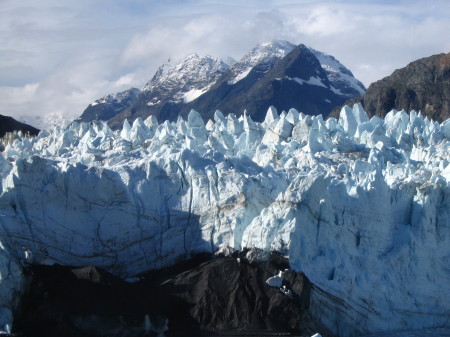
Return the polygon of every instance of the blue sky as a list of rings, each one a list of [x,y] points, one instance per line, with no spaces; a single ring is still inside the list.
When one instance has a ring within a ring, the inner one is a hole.
[[[18,118],[22,116],[55,113],[76,118],[90,102],[107,94],[135,87],[141,88],[151,78],[158,67],[170,57],[180,58],[192,52],[222,57],[230,56],[238,60],[258,43],[278,39],[305,44],[334,56],[350,69],[366,86],[418,58],[450,51],[450,1],[301,1],[279,0],[220,1],[97,0],[62,1],[58,0],[0,0],[0,113]]]

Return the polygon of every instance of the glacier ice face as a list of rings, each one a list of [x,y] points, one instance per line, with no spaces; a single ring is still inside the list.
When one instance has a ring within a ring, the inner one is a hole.
[[[253,247],[267,251],[276,250],[288,256],[293,269],[304,272],[314,284],[311,307],[312,314],[326,329],[341,336],[406,329],[448,326],[450,290],[447,286],[450,273],[450,146],[449,120],[439,125],[415,112],[391,111],[384,120],[374,117],[369,120],[361,106],[355,105],[352,109],[344,107],[339,120],[307,116],[294,110],[280,115],[271,107],[263,124],[257,123],[245,114],[239,119],[232,115],[225,117],[219,110],[206,125],[197,112],[191,111],[187,121],[167,122],[159,125],[155,119],[137,120],[131,125],[125,121],[122,131],[114,132],[103,122],[75,123],[65,129],[57,127],[32,139],[17,140],[6,147],[0,158],[1,187],[0,248],[0,325],[10,325],[16,290],[20,292],[22,279],[19,265],[32,261],[39,264],[96,265],[124,278],[130,278],[149,269],[162,267],[200,252],[214,252],[220,247],[242,248]]]

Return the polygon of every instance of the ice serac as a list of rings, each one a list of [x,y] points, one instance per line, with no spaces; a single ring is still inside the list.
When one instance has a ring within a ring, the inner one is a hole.
[[[7,145],[0,158],[1,187],[0,206],[2,213],[0,219],[0,323],[5,331],[10,328],[16,295],[22,288],[22,277],[19,266],[26,264],[96,265],[124,278],[133,277],[147,270],[167,266],[200,252],[215,252],[219,246],[237,249],[256,247],[268,252],[274,250],[288,256],[294,270],[304,272],[314,285],[311,296],[310,315],[326,333],[347,336],[420,328],[450,327],[450,290],[448,286],[450,255],[450,145],[449,120],[439,125],[416,112],[390,111],[384,120],[375,117],[369,120],[361,106],[343,109],[339,120],[303,115],[293,110],[280,115],[271,107],[263,124],[255,122],[245,113],[240,119],[231,114],[226,117],[218,110],[206,126],[196,110],[190,112],[187,119],[159,124],[154,118],[124,124],[122,131],[114,132],[104,123],[74,123],[68,128],[42,132],[36,138],[19,140]]]

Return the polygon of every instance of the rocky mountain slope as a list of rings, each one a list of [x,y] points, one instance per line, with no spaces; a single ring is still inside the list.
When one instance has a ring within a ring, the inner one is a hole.
[[[435,55],[417,60],[409,64],[405,67],[394,71],[391,75],[371,84],[365,94],[359,99],[347,103],[361,102],[369,116],[375,116],[384,117],[387,111],[394,109],[401,110],[401,109],[421,111],[423,115],[440,122],[444,121],[450,117],[450,53]],[[336,108],[332,114],[337,117],[340,108]]]
[[[88,106],[83,113],[83,117],[82,119],[87,121],[94,120],[109,120],[122,111],[130,107],[136,100],[141,91],[136,88],[131,88],[131,89],[121,92],[115,94],[111,94],[97,100]]]
[[[104,123],[73,123],[69,128],[40,133],[39,137],[13,142],[0,157],[1,190],[0,205],[2,212],[0,231],[0,326],[5,332],[10,329],[18,299],[25,286],[21,265],[44,265],[97,266],[123,279],[135,277],[149,270],[168,267],[202,252],[211,253],[225,249],[258,248],[265,252],[276,251],[289,258],[291,270],[304,273],[312,283],[309,312],[312,321],[330,335],[346,337],[414,329],[450,328],[448,319],[450,291],[448,287],[450,240],[450,120],[440,124],[414,112],[390,111],[383,120],[375,116],[370,120],[360,104],[352,108],[344,107],[338,120],[300,114],[294,108],[279,116],[273,107],[269,109],[262,123],[254,122],[248,114],[238,117],[215,112],[214,121],[205,124],[198,111],[190,111],[187,120],[159,124],[154,116],[128,124],[117,134]],[[322,73],[315,77],[327,86]],[[292,77],[288,66],[283,74]]]
[[[78,121],[91,121],[95,119],[107,120],[113,129],[121,128],[125,119],[132,123],[137,117],[146,118],[151,115],[155,115],[160,123],[166,120],[176,121],[179,116],[186,118],[189,111],[195,109],[200,112],[205,121],[212,118],[214,111],[220,109],[224,114],[235,113],[238,117],[245,111],[256,121],[262,121],[266,110],[272,104],[282,111],[295,108],[308,114],[328,113],[335,106],[351,98],[359,97],[365,90],[361,82],[355,79],[350,71],[331,56],[304,46],[296,46],[286,41],[275,41],[258,45],[237,62],[232,61],[227,63],[219,59],[208,56],[203,57],[193,54],[179,62],[170,62],[161,67],[150,82],[143,88],[142,92],[126,105],[111,105],[101,104],[105,99],[98,100],[89,106],[81,116]]]
[[[2,137],[8,132],[18,131],[22,131],[24,134],[28,133],[31,135],[37,135],[39,132],[39,130],[29,125],[20,122],[11,117],[7,116],[0,115],[0,137]]]
[[[291,108],[313,115],[329,112],[335,105],[344,100],[343,95],[338,93],[329,79],[326,72],[322,67],[316,56],[304,45],[299,45],[293,49],[269,69],[260,65],[253,67],[248,75],[235,84],[230,86],[228,77],[223,78],[222,82],[218,83],[209,91],[190,104],[190,107],[202,112],[204,120],[209,119],[211,112],[218,109],[226,114],[233,113],[239,115],[246,111],[253,120],[263,122],[267,108],[272,105],[278,109],[287,111]]]

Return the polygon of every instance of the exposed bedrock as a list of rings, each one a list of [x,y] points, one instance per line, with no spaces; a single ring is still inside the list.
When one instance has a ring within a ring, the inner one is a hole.
[[[16,317],[16,329],[27,337],[78,336],[149,336],[164,332],[166,336],[191,336],[231,330],[270,332],[299,333],[307,330],[308,320],[306,313],[309,305],[310,284],[304,275],[285,269],[288,265],[287,260],[275,253],[264,262],[250,263],[243,252],[232,256],[212,259],[199,256],[182,264],[145,274],[131,284],[100,269],[92,267],[34,266],[28,269],[31,278],[29,288],[24,297],[21,314]],[[278,273],[283,269],[282,290],[270,286],[264,281]]]

